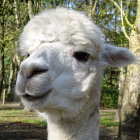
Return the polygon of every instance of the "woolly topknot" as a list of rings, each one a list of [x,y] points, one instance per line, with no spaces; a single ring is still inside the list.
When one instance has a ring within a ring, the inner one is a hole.
[[[55,8],[57,9],[53,9],[45,11],[44,11],[37,15],[32,18],[25,27],[22,34],[20,38],[20,51],[23,53],[31,52],[37,49],[41,44],[46,43],[60,42],[64,44],[69,44],[77,46],[83,45],[87,45],[95,48],[95,50],[98,49],[100,50],[100,43],[102,39],[102,33],[98,26],[93,23],[89,18],[82,13],[72,10],[64,8]]]

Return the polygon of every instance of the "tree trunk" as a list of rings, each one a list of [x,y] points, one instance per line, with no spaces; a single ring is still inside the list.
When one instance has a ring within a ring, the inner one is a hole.
[[[3,12],[4,9],[1,5],[0,7],[2,10],[0,17],[0,99],[1,97],[3,85],[4,75],[4,48],[3,50],[4,46],[4,10]]]
[[[130,65],[127,70],[127,79],[124,91],[124,95],[122,103],[121,114],[121,119],[119,129],[119,136],[120,140],[137,140],[139,139],[140,123],[140,65],[138,64],[132,64],[134,65]],[[135,56],[140,58],[140,18],[140,0],[138,0],[138,4],[137,13],[135,24],[135,29],[131,31],[130,42],[130,50]]]
[[[31,19],[33,16],[33,11],[32,4],[33,6],[32,1],[33,0],[28,0],[28,10],[29,18]]]
[[[15,10],[14,8],[15,12],[16,24],[16,30],[18,28],[20,24],[18,12],[18,8],[19,4],[18,5],[17,0],[14,0],[14,4]]]
[[[3,85],[4,75],[4,60],[3,47],[4,46],[0,45],[0,97],[1,97]]]
[[[3,93],[3,107],[5,104],[5,92],[6,92],[4,88]]]
[[[91,17],[92,18],[94,14],[96,8],[97,2],[97,0],[93,1],[94,0],[90,0],[89,3],[89,14],[88,12],[89,17]],[[94,3],[94,4],[93,5],[93,3]]]
[[[14,66],[15,65],[14,63],[16,62],[13,59],[10,66],[10,74],[9,73],[8,90],[7,90],[7,94],[9,94],[12,93],[13,79],[14,79],[14,70],[15,70],[15,66]],[[13,58],[14,59],[14,58]]]
[[[119,122],[120,120],[120,111],[122,104],[123,95],[125,83],[127,69],[122,67],[123,68],[120,68],[119,84],[119,93],[118,102],[116,114],[115,119],[116,122]]]

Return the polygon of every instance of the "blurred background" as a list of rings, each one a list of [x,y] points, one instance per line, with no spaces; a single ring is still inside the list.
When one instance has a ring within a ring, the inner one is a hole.
[[[15,120],[14,118],[19,115],[22,119],[25,115],[32,117],[30,118],[24,117],[26,123],[32,123],[39,124],[44,129],[45,123],[37,119],[34,113],[27,109],[30,114],[21,111],[24,107],[20,102],[19,98],[16,96],[14,86],[15,88],[16,78],[20,63],[25,57],[20,56],[18,52],[18,40],[23,28],[30,19],[35,15],[43,10],[47,10],[58,6],[76,10],[86,14],[88,16],[101,28],[104,34],[104,38],[105,42],[130,49],[137,57],[140,57],[140,0],[0,0],[0,110],[0,124],[2,122],[6,123],[21,122],[23,119]],[[135,137],[139,139],[140,115],[140,65],[136,64],[125,68],[110,68],[106,69],[104,76],[101,100],[101,116],[102,136],[106,134],[106,129],[114,128],[114,132],[110,134],[113,138],[120,137],[124,134],[121,133],[124,124],[130,123],[129,127],[133,124],[135,124],[131,130],[135,130],[133,136],[132,140],[135,140]],[[10,136],[6,138],[4,132],[9,129],[4,129],[6,130],[0,133],[0,139],[9,139]],[[133,94],[137,98],[132,101],[131,98]],[[9,115],[12,114],[13,118],[9,117],[7,120],[5,117]],[[126,116],[130,115],[129,119],[126,122]],[[5,127],[5,123],[4,126],[0,125],[0,129]],[[123,104],[124,98],[127,104]],[[128,109],[132,111],[126,112]],[[118,127],[120,132],[118,134]],[[131,85],[131,91],[129,90]],[[14,111],[10,113],[9,111]],[[119,128],[119,123],[121,127]],[[36,137],[35,139],[40,139]],[[128,97],[127,99],[124,97]],[[129,80],[134,79],[136,80]]]

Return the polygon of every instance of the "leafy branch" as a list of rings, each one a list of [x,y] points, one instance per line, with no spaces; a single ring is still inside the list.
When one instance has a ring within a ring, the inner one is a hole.
[[[124,34],[129,41],[130,39],[130,38],[126,31],[124,24],[123,17],[122,2],[122,0],[121,1],[121,18],[122,26],[124,33]]]
[[[131,24],[128,20],[127,16],[126,15],[122,9],[123,8],[119,6],[114,0],[109,0],[114,3],[115,6],[119,9],[122,14],[122,15],[125,19],[127,24],[132,28],[133,28],[133,24]]]

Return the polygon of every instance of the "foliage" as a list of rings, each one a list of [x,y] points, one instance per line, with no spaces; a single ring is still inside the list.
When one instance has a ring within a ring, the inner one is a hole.
[[[109,68],[105,70],[103,81],[102,85],[101,98],[101,103],[100,105],[104,107],[107,107],[111,108],[111,107],[115,108],[117,107],[118,99],[119,92],[118,88],[119,84],[118,86],[119,82],[119,76],[118,76],[120,72],[117,68]]]
[[[113,108],[111,107],[116,108],[117,107],[118,99],[118,97],[119,93],[117,89],[111,89],[107,87],[103,86],[101,98],[101,106],[106,107]]]

